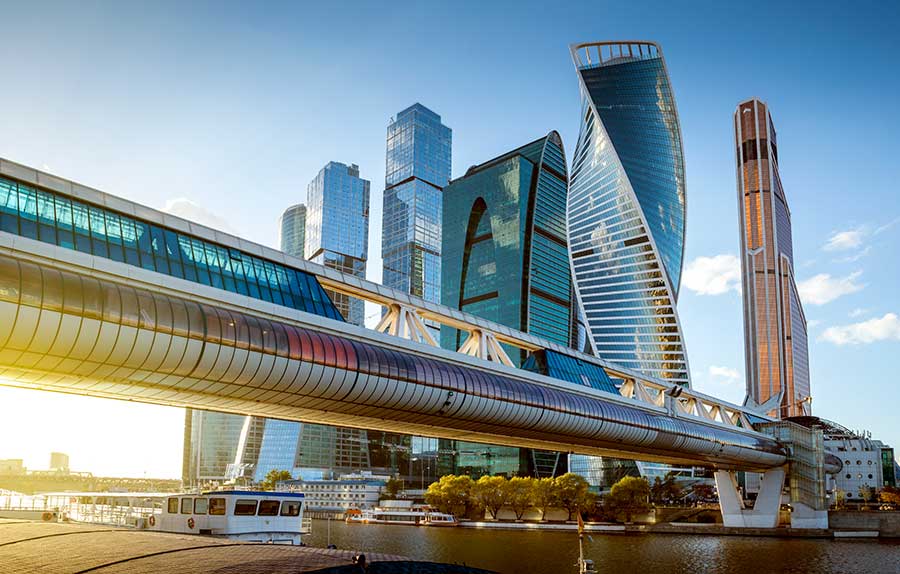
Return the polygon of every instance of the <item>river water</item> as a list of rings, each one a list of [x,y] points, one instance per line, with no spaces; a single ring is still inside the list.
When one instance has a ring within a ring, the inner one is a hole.
[[[585,539],[586,556],[594,560],[600,573],[681,574],[708,573],[737,574],[764,574],[772,572],[796,574],[900,574],[900,541],[842,541],[816,539],[660,534],[623,534],[592,534],[592,540]],[[574,532],[511,531],[383,525],[346,524],[340,521],[330,521],[330,542],[341,549],[402,555],[417,560],[465,564],[506,574],[546,573],[553,574],[574,573],[578,553],[577,536]],[[303,538],[309,546],[323,547],[328,544],[328,520],[313,520],[313,533]]]

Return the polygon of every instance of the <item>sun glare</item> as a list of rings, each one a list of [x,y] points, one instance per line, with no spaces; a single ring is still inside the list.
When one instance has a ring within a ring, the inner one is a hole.
[[[181,478],[184,409],[8,387],[0,387],[0,459],[23,459],[25,467],[32,470],[47,470],[51,451],[69,454],[71,471],[90,472],[97,476],[165,478]]]

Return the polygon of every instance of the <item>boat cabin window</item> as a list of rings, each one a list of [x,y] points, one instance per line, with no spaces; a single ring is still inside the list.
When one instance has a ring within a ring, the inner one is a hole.
[[[209,499],[209,515],[226,515],[226,502],[225,498],[214,497]]]
[[[188,497],[181,499],[181,514],[192,514],[193,499]]]
[[[258,516],[277,516],[279,508],[279,501],[275,500],[262,500],[259,505]]]
[[[208,507],[209,503],[208,499],[204,498],[195,498],[194,501],[194,514],[207,514]]]
[[[235,503],[234,515],[239,516],[252,516],[256,514],[257,501],[250,499],[238,499]]]
[[[299,516],[301,503],[296,501],[283,501],[281,507],[281,516]]]
[[[167,505],[168,503],[167,510],[169,514],[178,514],[178,507],[179,503],[177,498],[168,498]]]

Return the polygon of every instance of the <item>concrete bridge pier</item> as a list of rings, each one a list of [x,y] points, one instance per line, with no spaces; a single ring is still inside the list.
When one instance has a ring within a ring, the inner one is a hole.
[[[715,471],[715,478],[724,526],[743,528],[774,528],[778,526],[780,509],[784,490],[787,466],[766,471],[762,476],[759,492],[752,508],[747,508],[737,485],[735,471]],[[827,529],[829,526],[827,510],[816,509],[803,502],[790,500],[791,511],[791,527],[806,529]]]
[[[749,528],[777,528],[783,487],[786,473],[784,467],[779,467],[765,472],[762,478],[758,495],[752,508],[747,508],[737,484],[735,471],[720,470],[715,472],[715,478],[724,526],[728,527]]]

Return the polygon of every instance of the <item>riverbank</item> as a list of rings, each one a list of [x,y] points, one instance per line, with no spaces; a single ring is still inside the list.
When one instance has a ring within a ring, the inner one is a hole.
[[[595,561],[599,572],[665,572],[669,574],[755,574],[772,570],[760,564],[777,565],[776,570],[798,574],[875,574],[900,572],[900,539],[841,539],[734,535],[720,536],[704,532],[649,535],[653,532],[627,531],[628,525],[615,525],[626,531],[590,532],[584,543],[585,556]],[[372,524],[367,525],[338,522],[313,521],[312,533],[303,539],[308,545],[322,547],[333,544],[339,548],[404,555],[418,560],[463,564],[507,574],[565,574],[576,571],[573,566],[578,559],[578,543],[574,525],[560,525],[572,530],[519,530],[496,528],[441,528]]]
[[[839,512],[830,514],[832,529],[799,529],[787,527],[780,527],[772,529],[760,528],[742,528],[726,527],[721,524],[667,522],[668,523],[643,524],[585,523],[584,532],[595,534],[677,534],[719,536],[746,536],[796,538],[900,538],[900,512]],[[548,522],[460,521],[460,527],[477,529],[531,531],[577,531],[577,524],[573,522]]]

